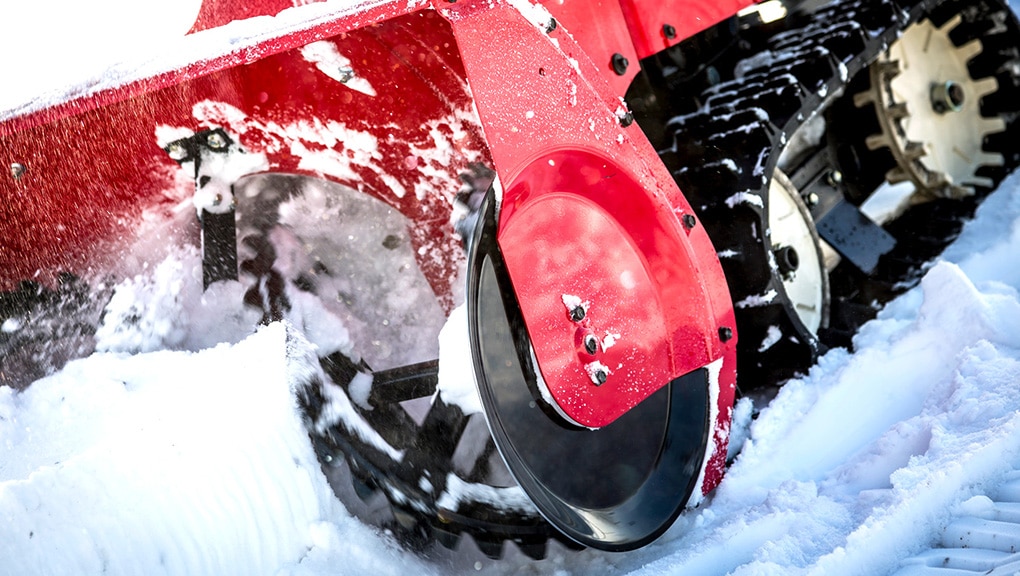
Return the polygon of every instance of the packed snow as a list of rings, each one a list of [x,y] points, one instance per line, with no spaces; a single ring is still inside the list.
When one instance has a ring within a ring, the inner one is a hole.
[[[113,311],[136,321],[134,330],[115,330],[111,321],[98,335],[99,351],[20,391],[0,389],[0,574],[296,574],[612,574],[649,575],[893,574],[907,558],[938,542],[952,515],[981,508],[987,494],[1020,463],[1020,175],[1007,179],[915,288],[892,302],[855,337],[855,351],[830,350],[807,375],[789,382],[756,414],[748,399],[736,406],[733,442],[740,450],[721,485],[699,508],[686,512],[663,538],[634,553],[571,552],[554,544],[546,561],[528,560],[508,545],[503,561],[487,560],[468,541],[458,550],[407,551],[382,530],[359,522],[334,496],[316,460],[290,389],[284,328],[276,324],[248,334],[251,318],[214,316],[241,296],[229,283],[203,295],[194,252],[174,253],[139,277],[124,283]],[[463,342],[447,331],[441,340],[442,371],[463,381],[470,358],[449,353]],[[102,10],[73,16],[104,27]],[[129,313],[139,297],[151,305]],[[115,14],[134,14],[108,0]]]

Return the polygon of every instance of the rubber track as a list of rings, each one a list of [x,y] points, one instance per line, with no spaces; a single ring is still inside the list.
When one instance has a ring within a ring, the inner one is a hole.
[[[895,40],[899,32],[932,10],[958,12],[967,2],[946,2],[936,9],[937,2],[846,1],[825,6],[810,16],[801,28],[772,36],[759,52],[767,57],[744,60],[761,63],[744,70],[741,77],[723,81],[690,98],[681,85],[679,93],[701,105],[698,111],[678,116],[667,122],[665,133],[669,141],[660,143],[660,156],[706,226],[719,254],[735,305],[741,343],[738,370],[741,389],[774,384],[808,369],[825,347],[792,318],[794,313],[774,272],[764,231],[768,228],[766,210],[769,182],[781,150],[801,124],[847,88],[847,84]],[[958,232],[962,220],[970,216],[977,202],[924,204],[889,227],[901,244],[883,259],[872,276],[838,269],[832,276],[831,344],[846,345],[858,326],[875,314],[876,307],[916,280],[924,263],[939,253]],[[994,176],[996,183],[1017,164],[1016,154],[1006,155],[1007,168]],[[771,326],[780,328],[783,337],[772,346],[765,346]],[[1016,133],[1014,118],[1008,118],[1008,134]],[[862,140],[870,134],[859,133],[845,136]],[[689,102],[675,103],[679,109],[691,106]],[[929,218],[937,212],[938,222]]]

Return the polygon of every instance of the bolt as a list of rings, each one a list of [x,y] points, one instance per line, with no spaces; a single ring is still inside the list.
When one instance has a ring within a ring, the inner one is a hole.
[[[212,132],[206,137],[206,142],[209,147],[214,150],[222,150],[228,146],[228,142],[225,136],[219,132]]]
[[[943,83],[934,84],[931,86],[930,95],[933,110],[939,114],[944,114],[947,112],[958,112],[962,110],[965,99],[965,94],[963,89],[958,83],[951,81],[947,81]]]
[[[582,304],[574,307],[570,310],[569,315],[571,321],[576,322],[581,322],[586,316],[586,311]]]
[[[167,152],[171,159],[175,161],[180,162],[186,159],[188,155],[187,149],[181,142],[177,141],[170,144],[166,149]]]
[[[733,335],[732,329],[724,326],[725,327],[720,327],[718,331],[720,340],[723,342],[726,342],[732,339]]]
[[[663,24],[663,33],[667,39],[672,39],[676,38],[677,34],[676,28],[670,24]]]
[[[11,163],[10,170],[11,174],[17,181],[21,178],[27,170],[25,165],[17,162]]]
[[[696,226],[697,222],[696,217],[692,214],[684,214],[682,219],[684,226],[688,229],[692,229]]]
[[[608,378],[608,374],[605,370],[600,368],[594,372],[594,377],[596,386],[604,385]]]
[[[805,200],[808,206],[815,206],[819,203],[820,199],[817,193],[810,193]]]
[[[555,18],[550,18],[550,19],[545,28],[545,32],[548,34],[553,32],[557,27],[558,24]]]
[[[625,128],[633,124],[634,120],[634,114],[628,111],[618,117],[620,125]]]
[[[626,57],[619,53],[614,53],[612,57],[611,64],[614,71],[617,75],[622,76],[626,73],[629,63]]]
[[[838,170],[834,169],[827,173],[826,179],[829,185],[833,187],[838,187],[844,181],[843,174]]]
[[[584,337],[584,345],[585,349],[588,354],[593,355],[598,351],[598,340],[593,334],[589,334]]]

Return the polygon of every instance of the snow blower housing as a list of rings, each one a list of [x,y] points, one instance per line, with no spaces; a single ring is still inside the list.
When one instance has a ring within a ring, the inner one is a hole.
[[[455,544],[465,532],[492,556],[509,540],[539,558],[549,538],[611,550],[635,549],[658,537],[686,507],[701,501],[722,479],[739,362],[741,388],[772,384],[808,367],[827,344],[839,344],[928,257],[908,238],[934,209],[941,216],[925,230],[937,254],[981,195],[1016,165],[1016,20],[996,1],[702,2],[473,1],[359,2],[293,7],[290,1],[237,2],[206,0],[184,45],[230,32],[230,23],[254,17],[259,29],[229,52],[164,65],[42,107],[32,104],[0,114],[0,150],[11,174],[0,181],[4,203],[0,314],[42,326],[34,337],[20,328],[1,335],[0,381],[16,386],[12,362],[56,363],[43,332],[66,321],[80,355],[99,323],[95,309],[130,268],[132,240],[142,221],[167,218],[187,200],[198,224],[177,230],[173,241],[201,245],[201,284],[241,283],[245,302],[264,322],[289,321],[296,363],[310,364],[297,395],[325,468],[343,467],[358,497],[386,499],[385,524],[404,536]],[[941,69],[912,64],[911,77],[936,87],[914,97],[894,83],[889,45],[914,55],[917,29],[943,34],[940,53],[959,56],[950,79]],[[970,163],[931,164],[941,133],[910,128],[911,110],[930,123],[980,119],[984,137],[968,144]],[[463,401],[441,378],[440,332],[459,329],[469,335],[451,361],[473,364],[477,401]],[[860,206],[889,175],[919,189],[887,222],[867,215]],[[351,335],[345,344],[308,328],[309,303]]]

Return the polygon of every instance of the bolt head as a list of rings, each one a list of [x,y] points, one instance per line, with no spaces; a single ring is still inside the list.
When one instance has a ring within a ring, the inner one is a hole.
[[[173,142],[165,149],[172,160],[180,162],[186,159],[188,155],[187,148],[180,142]]]
[[[729,327],[719,327],[719,337],[722,342],[727,342],[733,338],[733,330]]]
[[[214,150],[222,150],[228,146],[227,140],[223,134],[219,132],[212,132],[207,136],[206,142],[209,147]]]
[[[670,24],[663,24],[663,33],[667,39],[672,39],[676,38],[677,34],[676,28]]]
[[[589,334],[584,337],[584,344],[585,350],[588,354],[593,355],[597,354],[598,348],[598,340],[593,334]]]
[[[574,307],[570,310],[569,315],[571,321],[576,322],[581,322],[586,316],[586,311],[583,306],[579,305]]]
[[[605,370],[601,369],[595,370],[594,377],[596,386],[600,386],[604,384],[608,379],[608,375]]]
[[[15,162],[10,165],[10,171],[12,176],[17,180],[18,180],[23,176],[27,169],[25,165],[17,162]]]
[[[614,53],[611,60],[611,64],[614,71],[617,75],[621,76],[625,75],[630,63],[626,57],[619,53]]]
[[[692,229],[696,226],[697,222],[696,217],[692,214],[684,214],[682,219],[684,226],[688,229]]]

